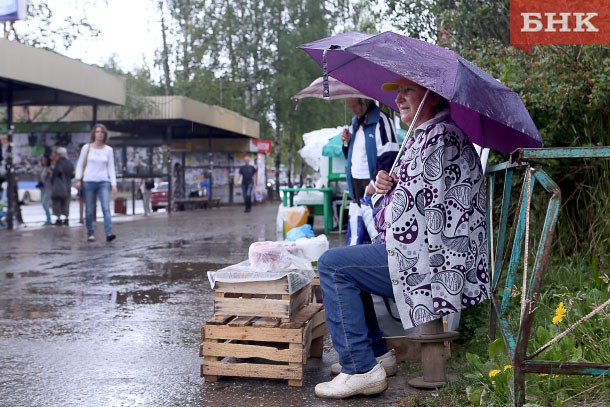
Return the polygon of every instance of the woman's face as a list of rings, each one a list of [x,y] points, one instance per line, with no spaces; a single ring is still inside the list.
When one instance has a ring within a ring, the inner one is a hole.
[[[402,80],[400,85],[398,87],[395,101],[400,113],[401,118],[404,123],[411,125],[418,108],[426,92],[425,88],[409,80]],[[422,109],[416,125],[420,125],[434,116],[434,106],[429,99]]]
[[[105,134],[102,128],[98,127],[96,127],[94,134],[94,138],[96,142],[100,143],[104,143],[105,135]]]

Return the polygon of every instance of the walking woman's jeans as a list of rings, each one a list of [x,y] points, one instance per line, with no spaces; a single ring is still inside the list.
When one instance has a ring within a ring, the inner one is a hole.
[[[104,221],[104,228],[106,236],[111,235],[112,233],[112,224],[109,203],[111,184],[107,181],[97,182],[85,181],[83,184],[85,201],[86,223],[88,237],[94,235],[93,219],[95,207],[95,202],[96,196],[99,196],[99,200],[101,205]]]
[[[385,244],[367,244],[330,249],[319,258],[318,265],[328,328],[331,335],[334,349],[338,352],[343,373],[356,374],[368,372],[377,364],[375,357],[388,352],[372,306],[364,306],[361,297],[361,292],[373,294],[389,298],[393,297],[393,291],[389,273],[386,248]]]

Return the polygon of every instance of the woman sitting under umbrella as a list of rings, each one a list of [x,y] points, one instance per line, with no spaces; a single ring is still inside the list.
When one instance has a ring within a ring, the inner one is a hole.
[[[380,171],[375,180],[380,210],[375,217],[378,229],[385,232],[383,244],[340,247],[329,250],[319,260],[318,265],[328,326],[343,371],[331,381],[318,384],[315,389],[316,396],[327,398],[345,398],[360,394],[369,395],[383,392],[388,386],[383,361],[376,360],[368,334],[366,320],[374,316],[367,315],[360,299],[360,292],[395,298],[404,329],[411,328],[479,303],[489,297],[489,277],[487,266],[486,202],[484,176],[478,156],[471,142],[450,118],[448,102],[440,96],[405,78],[382,85],[384,91],[397,91],[396,101],[402,120],[415,129],[404,155],[391,173]]]

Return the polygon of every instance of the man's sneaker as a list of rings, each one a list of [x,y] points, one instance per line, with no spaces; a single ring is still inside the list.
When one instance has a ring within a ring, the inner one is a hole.
[[[65,226],[69,226],[69,221],[68,219],[64,219],[63,224]]]
[[[87,239],[90,242],[94,242],[95,240],[95,236],[93,235],[89,235]]]
[[[111,235],[107,235],[106,240],[108,242],[110,242],[116,239],[116,236],[113,234],[109,234]]]
[[[315,395],[323,398],[342,399],[357,395],[372,395],[380,393],[387,389],[388,385],[385,371],[381,365],[379,363],[367,373],[350,375],[342,373],[335,377],[332,381],[321,383],[315,386]]]
[[[56,226],[61,226],[63,225],[63,221],[61,219],[57,219],[55,223],[53,224]]]
[[[394,376],[397,372],[398,368],[394,349],[392,349],[383,355],[376,357],[377,362],[385,369],[386,375],[388,377]],[[336,375],[341,373],[342,367],[340,363],[336,363],[331,366],[331,373]]]

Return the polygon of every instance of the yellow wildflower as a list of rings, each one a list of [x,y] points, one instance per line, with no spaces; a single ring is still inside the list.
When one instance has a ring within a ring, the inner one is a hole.
[[[553,317],[552,322],[554,324],[559,324],[563,319],[567,311],[565,307],[563,302],[560,302],[555,312],[555,316]]]
[[[498,369],[494,369],[489,372],[489,377],[492,378],[496,376],[502,372]]]
[[[510,365],[505,365],[503,369],[505,371],[510,369],[513,367]]]
[[[540,373],[539,376],[544,377],[549,375],[545,373]]]

